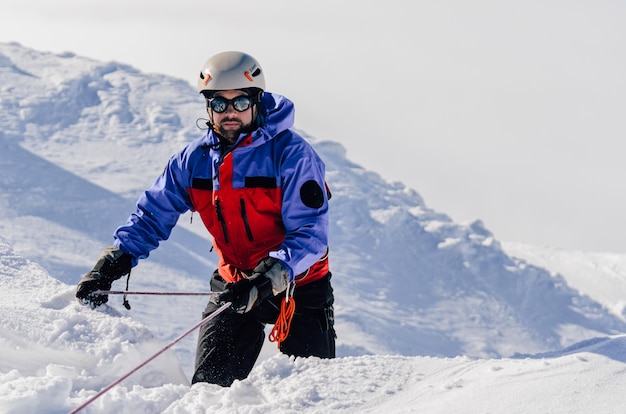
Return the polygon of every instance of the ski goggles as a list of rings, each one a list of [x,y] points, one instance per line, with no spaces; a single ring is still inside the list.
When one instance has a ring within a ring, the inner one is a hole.
[[[208,105],[214,112],[221,113],[225,112],[230,104],[237,112],[243,112],[249,109],[252,105],[252,101],[250,97],[244,95],[236,97],[231,100],[225,98],[220,96],[215,97],[208,99]]]

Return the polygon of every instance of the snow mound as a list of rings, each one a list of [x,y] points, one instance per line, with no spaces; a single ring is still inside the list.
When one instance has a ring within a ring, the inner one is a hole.
[[[0,362],[0,412],[36,412],[60,410],[66,407],[66,400],[71,397],[81,397],[86,394],[85,389],[92,390],[102,388],[129,371],[164,346],[143,324],[108,307],[102,307],[103,311],[94,311],[77,303],[74,297],[74,289],[54,279],[40,266],[16,254],[5,241],[0,240],[0,290],[3,294],[0,300],[0,346],[3,356]],[[176,358],[171,353],[167,353],[124,381],[126,387],[140,385],[146,388],[160,386],[165,383],[189,385]]]

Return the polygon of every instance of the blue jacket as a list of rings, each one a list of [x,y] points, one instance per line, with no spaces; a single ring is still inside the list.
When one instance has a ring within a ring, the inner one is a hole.
[[[219,272],[226,281],[239,280],[241,272],[251,271],[263,257],[270,255],[283,261],[291,273],[291,278],[307,283],[325,275],[328,270],[327,254],[328,246],[328,195],[325,183],[325,166],[313,148],[301,137],[291,130],[294,120],[294,104],[286,98],[275,94],[265,93],[259,108],[264,115],[265,123],[250,134],[242,134],[231,148],[224,149],[215,133],[209,130],[205,136],[191,143],[171,157],[163,173],[138,200],[136,212],[131,215],[126,223],[115,231],[115,245],[135,257],[133,266],[158,246],[160,241],[168,238],[180,215],[190,210],[198,212],[213,238],[213,244],[219,257]]]

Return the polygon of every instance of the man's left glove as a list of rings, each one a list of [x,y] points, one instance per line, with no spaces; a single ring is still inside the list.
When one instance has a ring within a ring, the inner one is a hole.
[[[93,269],[82,278],[77,285],[76,296],[79,302],[84,305],[88,305],[94,308],[108,302],[108,295],[100,295],[92,293],[99,290],[110,290],[112,282],[129,273],[132,267],[132,256],[115,247],[109,246],[102,253]]]
[[[271,295],[275,296],[284,291],[287,287],[289,282],[290,274],[283,262],[273,257],[267,257],[262,259],[253,271],[252,275],[235,283],[227,283],[225,291],[211,298],[218,304],[226,302],[231,302],[234,310],[238,313],[242,314],[248,312]]]

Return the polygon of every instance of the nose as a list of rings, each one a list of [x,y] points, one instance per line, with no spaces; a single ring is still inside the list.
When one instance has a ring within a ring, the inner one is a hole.
[[[237,112],[235,109],[233,104],[231,103],[233,102],[229,102],[226,107],[226,109],[224,113],[228,113]]]

